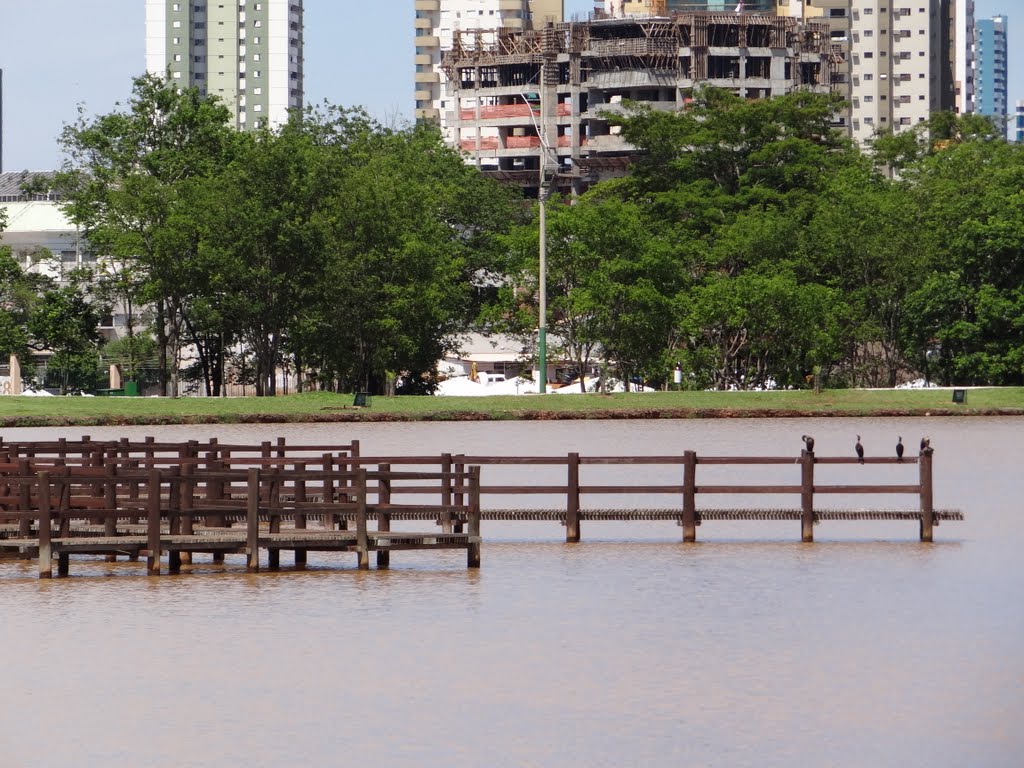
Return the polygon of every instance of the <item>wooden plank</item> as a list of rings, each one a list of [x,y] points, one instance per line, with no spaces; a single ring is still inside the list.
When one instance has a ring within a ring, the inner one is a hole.
[[[695,487],[695,492],[699,494],[799,494],[802,489],[800,485],[702,485]]]
[[[815,493],[821,493],[836,494],[840,493],[853,494],[912,494],[916,495],[920,493],[920,485],[819,485],[814,488]]]

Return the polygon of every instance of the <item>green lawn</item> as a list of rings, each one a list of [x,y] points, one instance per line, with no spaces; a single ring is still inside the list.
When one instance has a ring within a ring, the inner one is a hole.
[[[826,414],[851,415],[997,414],[1024,415],[1024,388],[983,388],[966,390],[966,403],[953,404],[951,390],[833,390],[818,394],[808,391],[744,392],[667,392],[600,395],[536,395],[480,397],[374,397],[366,408],[353,408],[353,395],[316,393],[265,398],[204,398],[0,397],[0,426],[135,424],[206,422],[356,420],[419,420],[587,418],[681,418],[728,416],[777,416]]]

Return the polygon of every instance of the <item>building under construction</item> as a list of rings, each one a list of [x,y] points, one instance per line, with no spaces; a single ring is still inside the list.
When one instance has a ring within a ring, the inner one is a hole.
[[[832,61],[828,24],[776,16],[728,13],[696,13],[657,18],[629,18],[553,24],[537,30],[464,31],[457,36],[443,58],[453,109],[442,116],[463,149],[483,171],[519,185],[531,196],[551,187],[563,193],[577,193],[599,180],[624,173],[634,153],[607,118],[624,110],[628,102],[644,104],[653,109],[674,110],[686,107],[696,87],[707,85],[729,90],[746,99],[774,97],[799,88],[823,92],[830,90]]]

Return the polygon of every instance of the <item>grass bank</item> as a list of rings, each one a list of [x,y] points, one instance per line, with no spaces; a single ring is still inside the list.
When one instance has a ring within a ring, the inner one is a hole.
[[[542,395],[478,397],[373,397],[366,408],[353,407],[353,395],[314,393],[266,398],[190,398],[0,397],[0,427],[87,425],[145,425],[199,423],[260,423],[354,421],[426,421],[542,419],[703,418],[822,416],[1024,415],[1024,388],[968,388],[964,404],[953,403],[950,389],[912,390],[832,390],[816,394],[810,391],[743,392],[667,392],[596,395]]]

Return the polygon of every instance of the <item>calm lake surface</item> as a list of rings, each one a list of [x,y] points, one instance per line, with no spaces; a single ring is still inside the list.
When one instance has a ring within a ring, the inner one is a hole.
[[[239,557],[222,569],[203,561],[179,577],[147,578],[142,564],[74,562],[70,579],[39,581],[35,565],[0,560],[0,630],[6,660],[0,704],[0,766],[289,766],[1020,766],[1024,757],[1024,479],[1023,420],[979,418],[821,419],[230,426],[3,430],[6,440],[121,436],[256,442],[285,435],[291,443],[362,441],[363,455],[456,452],[515,455],[667,455],[690,449],[706,455],[799,455],[801,433],[814,434],[818,456],[850,455],[858,433],[869,455],[890,454],[900,434],[912,455],[923,433],[935,449],[935,505],[964,510],[966,521],[938,526],[934,545],[917,542],[917,523],[821,523],[814,544],[799,543],[799,523],[704,523],[698,544],[682,546],[680,529],[670,523],[582,524],[583,543],[566,546],[562,527],[548,523],[484,523],[483,568],[469,572],[462,553],[394,553],[390,571],[357,572],[355,556],[311,556],[309,571],[247,574]],[[818,482],[858,482],[878,471],[900,471],[881,481],[914,482],[916,468],[842,466]],[[916,505],[916,498],[870,499],[872,505]],[[749,499],[716,499],[713,505],[760,505]],[[585,500],[584,506],[623,504],[629,500]],[[830,508],[863,502],[827,498]],[[547,472],[520,467],[543,484]],[[733,480],[756,483],[753,472]]]

